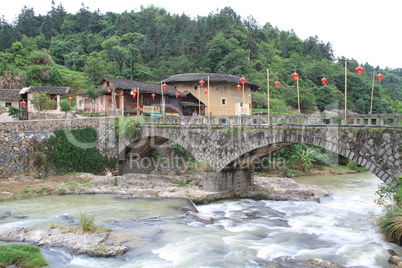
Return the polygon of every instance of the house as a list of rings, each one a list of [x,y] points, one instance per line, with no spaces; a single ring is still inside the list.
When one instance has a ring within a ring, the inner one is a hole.
[[[70,90],[70,88],[68,87],[50,86],[32,86],[21,89],[19,93],[21,97],[21,100],[25,102],[25,107],[22,107],[28,114],[33,113],[35,114],[39,111],[36,111],[31,101],[34,92],[35,93],[45,93],[47,96],[49,100],[55,100],[56,104],[56,106],[54,110],[51,111],[54,113],[60,113],[60,114],[64,113],[60,111],[60,97],[69,94]]]
[[[98,83],[96,90],[101,95],[94,100],[92,100],[83,93],[76,94],[77,109],[84,111],[91,111],[99,113],[122,115],[132,114],[133,115],[145,114],[146,115],[161,116],[164,111],[164,114],[173,116],[182,114],[182,106],[181,99],[182,93],[173,87],[166,85],[141,82],[131,80],[116,78],[106,77]]]
[[[252,111],[251,91],[258,90],[258,85],[249,81],[245,80],[244,85],[241,82],[242,77],[216,73],[187,73],[185,74],[178,74],[162,80],[162,82],[172,86],[182,92],[186,91],[190,93],[208,106],[206,110],[207,114],[214,115],[235,115],[246,114],[251,115]]]
[[[20,89],[0,89],[0,107],[7,107],[5,108],[12,106],[18,108],[20,107],[20,94],[19,96]]]

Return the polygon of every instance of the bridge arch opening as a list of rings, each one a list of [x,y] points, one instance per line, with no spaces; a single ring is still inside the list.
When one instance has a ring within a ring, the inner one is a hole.
[[[147,174],[174,170],[180,173],[184,173],[189,167],[188,162],[195,159],[193,155],[179,143],[167,138],[159,136],[146,136],[134,140],[120,150],[119,157],[119,174],[136,173]]]
[[[301,145],[305,150],[314,149],[320,149],[326,151],[321,153],[328,157],[321,158],[320,161],[325,162],[329,165],[341,164],[342,159],[350,160],[369,171],[385,182],[389,182],[381,178],[382,173],[380,169],[376,167],[375,163],[369,160],[361,160],[354,154],[348,150],[342,149],[333,145],[323,146],[313,143],[309,143],[284,141],[270,144],[253,149],[244,153],[226,165],[221,171],[226,172],[233,170],[246,170],[250,169],[254,171],[261,167],[265,168],[268,164],[268,168],[278,168],[282,169],[288,167],[289,156],[285,157],[277,154],[295,145]],[[263,161],[268,159],[268,163],[263,163]],[[298,167],[292,166],[293,170]],[[297,161],[297,156],[295,156],[295,160]]]

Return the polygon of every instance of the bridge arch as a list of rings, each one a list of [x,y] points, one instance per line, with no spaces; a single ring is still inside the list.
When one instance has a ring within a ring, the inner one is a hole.
[[[331,128],[322,128],[303,126],[297,128],[290,127],[286,128],[281,127],[258,131],[250,136],[251,142],[245,144],[237,153],[221,162],[220,170],[241,169],[247,168],[251,164],[256,163],[256,159],[260,159],[276,151],[296,143],[302,143],[317,146],[347,158],[357,163],[370,171],[383,181],[387,183],[393,182],[397,175],[402,175],[401,164],[401,144],[401,134],[390,135],[388,132],[376,131],[369,132],[366,128],[354,129],[337,127]]]

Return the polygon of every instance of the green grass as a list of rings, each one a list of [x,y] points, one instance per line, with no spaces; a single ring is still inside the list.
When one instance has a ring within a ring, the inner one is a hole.
[[[12,265],[16,265],[18,267],[32,268],[46,266],[47,264],[45,260],[41,254],[39,247],[31,245],[19,244],[11,244],[7,245],[0,245],[0,266],[3,267]]]
[[[180,186],[184,186],[187,184],[181,181],[170,181],[170,183],[175,184]]]
[[[378,224],[380,229],[380,232],[383,233],[386,239],[399,245],[402,245],[402,210],[399,206],[389,207],[385,216],[381,218],[380,219]]]

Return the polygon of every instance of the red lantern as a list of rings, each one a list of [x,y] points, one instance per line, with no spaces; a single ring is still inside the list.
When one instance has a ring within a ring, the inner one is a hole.
[[[156,95],[153,93],[151,96],[153,100],[155,99]]]
[[[105,92],[109,93],[113,92],[109,89]]]
[[[204,83],[206,83],[202,80],[200,80],[199,83],[201,88],[205,87],[204,86]]]
[[[119,92],[119,96],[123,96],[125,94],[123,92]]]
[[[241,85],[239,84],[237,85],[236,86],[237,90],[240,91],[241,89]]]
[[[276,81],[275,84],[276,89],[279,89],[280,83],[279,81]]]
[[[179,96],[180,94],[176,92],[175,94],[176,98],[176,99],[180,97]]]
[[[129,93],[133,96],[133,99],[136,97],[137,91],[138,90],[133,90]]]
[[[380,73],[381,74],[379,74],[376,76],[378,80],[378,81],[381,85],[382,82],[382,79],[384,75]]]
[[[25,108],[26,103],[23,99],[20,103],[23,109],[24,108]]]
[[[294,81],[297,81],[299,76],[300,75],[296,72],[295,72],[292,74]]]
[[[204,90],[204,93],[207,94],[208,94],[208,90]]]
[[[359,65],[356,69],[357,72],[359,77],[361,77],[362,72],[364,69],[364,68],[360,66]]]
[[[73,99],[72,97],[68,97],[68,99],[67,99],[69,103],[71,103]]]
[[[240,81],[242,84],[243,85],[244,85],[246,80],[243,76],[242,78],[241,76]]]
[[[167,86],[166,82],[165,84],[164,82],[162,86],[165,91],[167,87]]]
[[[322,85],[326,85],[327,81],[328,80],[324,77],[321,79]]]

